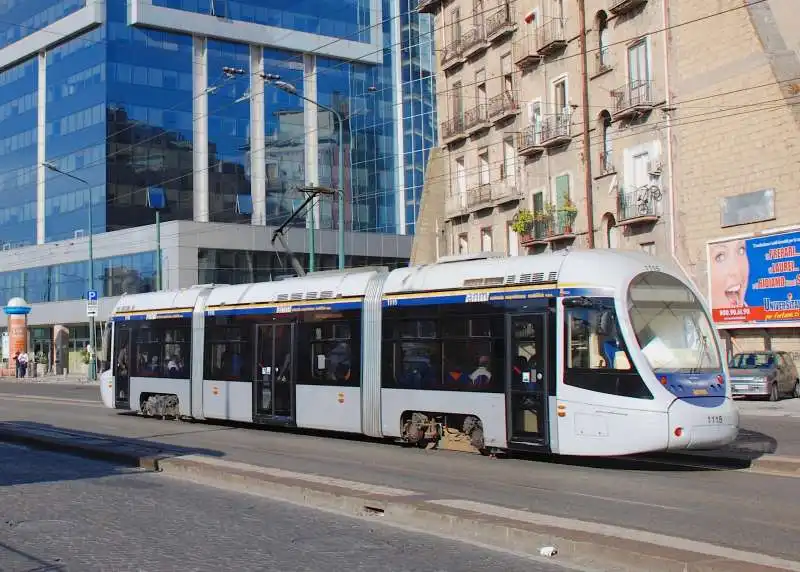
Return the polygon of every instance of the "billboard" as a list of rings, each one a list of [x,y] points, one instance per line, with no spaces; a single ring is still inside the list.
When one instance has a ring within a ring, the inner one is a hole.
[[[800,230],[746,238],[736,238],[708,244],[709,297],[715,323],[719,325],[738,324],[788,325],[787,322],[800,322]]]

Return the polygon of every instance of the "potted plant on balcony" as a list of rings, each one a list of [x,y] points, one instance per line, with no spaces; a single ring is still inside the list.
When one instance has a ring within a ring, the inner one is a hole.
[[[577,215],[577,208],[571,200],[572,199],[567,198],[564,204],[562,209],[564,218],[564,234],[573,234],[573,224],[575,219]]]
[[[534,221],[534,216],[529,209],[520,209],[513,218],[511,227],[514,232],[520,236],[520,242],[524,245],[528,244],[533,241],[530,234]]]

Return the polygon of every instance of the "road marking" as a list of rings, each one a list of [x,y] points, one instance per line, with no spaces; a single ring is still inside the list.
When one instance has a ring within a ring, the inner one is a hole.
[[[70,398],[62,398],[43,396],[8,394],[0,393],[0,402],[5,400],[14,401],[24,401],[44,403],[55,404],[64,404],[81,406],[104,407],[104,405],[100,401]]]
[[[467,500],[447,499],[424,501],[427,503],[465,511],[545,526],[621,538],[728,559],[741,561],[763,566],[770,566],[800,572],[800,562],[788,560],[687,539],[648,532],[641,530],[553,516],[514,509]]]

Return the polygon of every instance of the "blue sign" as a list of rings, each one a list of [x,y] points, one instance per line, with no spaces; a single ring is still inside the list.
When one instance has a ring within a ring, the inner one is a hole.
[[[95,290],[89,290],[87,293],[87,300],[92,301],[97,301],[98,299],[98,292]]]
[[[717,323],[747,322],[774,323],[800,320],[800,232],[795,231],[741,239],[736,239],[709,245],[710,293],[714,318]]]

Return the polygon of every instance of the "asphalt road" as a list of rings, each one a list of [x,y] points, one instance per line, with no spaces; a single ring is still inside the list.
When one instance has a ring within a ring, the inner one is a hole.
[[[434,571],[501,570],[511,572],[553,572],[565,570],[560,567],[354,519],[350,519],[290,505],[199,486],[156,474],[136,473],[109,464],[0,444],[0,568],[5,572],[39,571],[148,570],[325,571]]]
[[[797,496],[798,479],[724,470],[699,470],[665,464],[616,462],[570,464],[518,459],[493,460],[475,455],[403,448],[394,445],[274,430],[238,428],[224,425],[147,420],[102,408],[97,401],[97,388],[13,384],[0,386],[0,421],[137,438],[162,448],[180,447],[233,460],[419,491],[441,498],[462,498],[560,516],[639,529],[799,560],[800,514],[791,500]],[[777,436],[779,453],[790,455],[796,445],[800,419],[758,418],[742,417],[743,425],[749,431]],[[2,398],[2,393],[22,394],[28,391],[61,399],[91,399],[93,403],[54,402],[43,399]],[[785,437],[789,451],[783,451]]]

